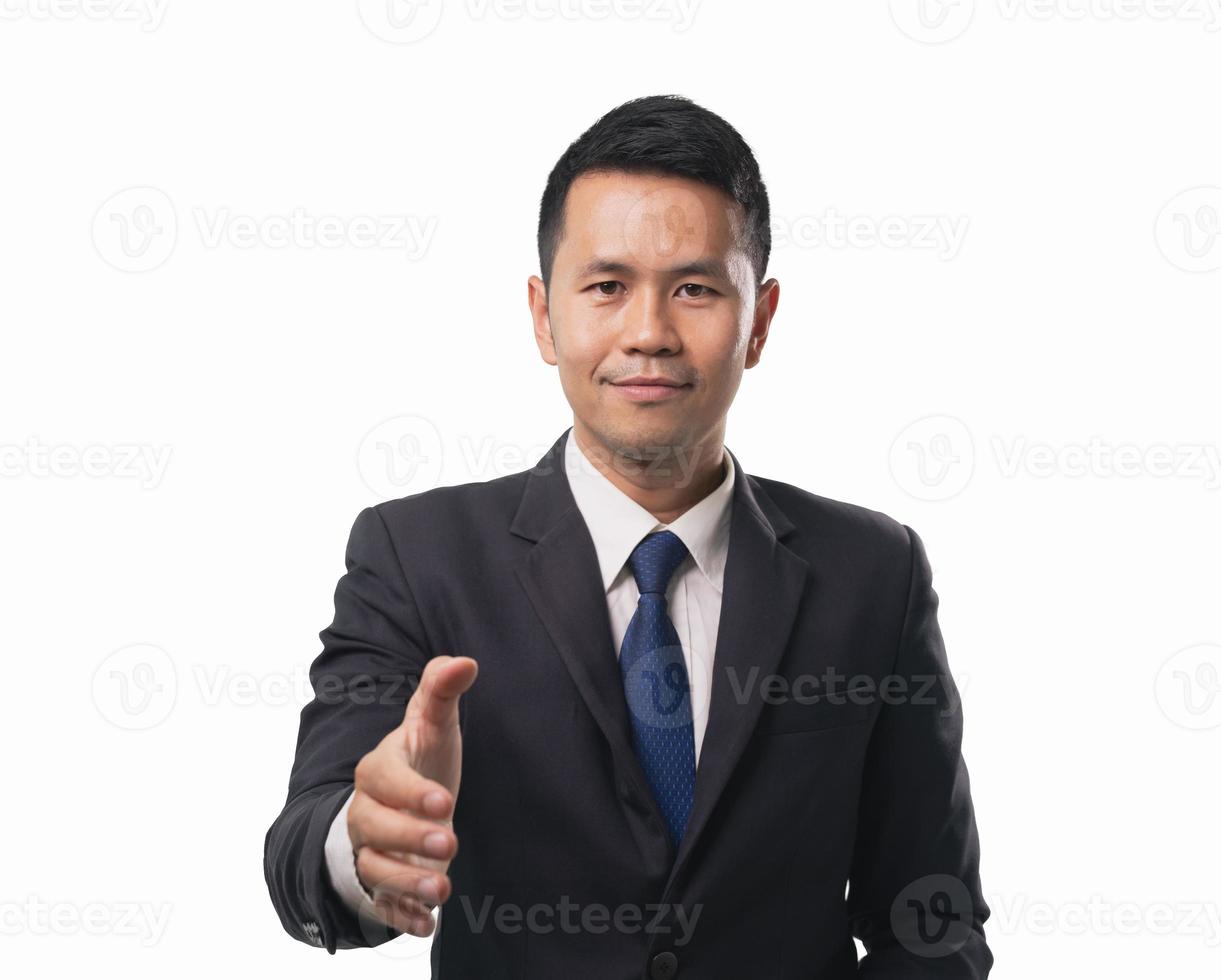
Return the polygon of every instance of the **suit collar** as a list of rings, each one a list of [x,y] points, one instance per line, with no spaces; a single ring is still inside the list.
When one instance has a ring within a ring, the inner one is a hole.
[[[570,426],[526,474],[526,484],[518,508],[510,525],[510,531],[517,536],[537,542],[556,524],[565,519],[568,509],[578,509],[571,487],[566,466],[566,446],[573,430]],[[733,482],[729,509],[731,513],[740,506],[760,523],[771,537],[783,539],[795,526],[755,481],[744,472],[738,458],[726,446],[725,451],[733,470]]]
[[[586,456],[579,447],[573,430],[569,428],[564,449],[564,464],[571,492],[594,541],[604,588],[608,592],[621,573],[635,545],[648,534],[658,530],[670,530],[682,541],[696,565],[719,594],[722,590],[735,469],[731,454],[724,453],[723,479],[718,486],[669,524],[662,524],[647,510],[614,485]]]

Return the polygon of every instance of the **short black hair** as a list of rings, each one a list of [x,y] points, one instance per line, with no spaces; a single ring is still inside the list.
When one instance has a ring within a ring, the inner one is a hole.
[[[540,204],[538,242],[541,277],[548,287],[564,224],[564,204],[570,185],[582,173],[614,171],[682,176],[715,186],[741,205],[745,214],[744,234],[746,250],[756,277],[756,285],[763,283],[771,246],[769,200],[756,159],[741,135],[722,117],[680,95],[654,95],[632,99],[607,112],[567,148],[550,173]]]

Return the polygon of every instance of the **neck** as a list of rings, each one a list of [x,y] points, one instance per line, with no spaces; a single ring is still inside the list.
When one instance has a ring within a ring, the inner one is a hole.
[[[726,470],[723,441],[723,424],[702,442],[693,446],[678,448],[666,459],[646,460],[635,459],[616,452],[598,442],[578,420],[574,420],[572,436],[583,455],[609,482],[655,517],[659,523],[669,524],[712,492],[724,480]]]

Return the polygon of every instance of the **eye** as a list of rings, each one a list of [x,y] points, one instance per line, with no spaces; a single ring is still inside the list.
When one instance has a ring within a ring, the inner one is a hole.
[[[686,283],[679,287],[680,293],[684,290],[695,290],[695,293],[687,292],[683,294],[685,298],[696,299],[704,298],[711,295],[715,295],[715,290],[705,285],[694,283]],[[596,283],[589,287],[597,291],[597,295],[608,297],[614,296],[622,283],[618,281],[605,281]]]

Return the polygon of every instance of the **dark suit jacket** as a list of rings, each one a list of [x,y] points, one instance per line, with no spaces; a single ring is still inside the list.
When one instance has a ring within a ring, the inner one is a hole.
[[[433,978],[825,979],[985,978],[993,962],[981,928],[989,913],[980,891],[977,836],[961,741],[959,696],[949,675],[926,554],[917,533],[885,515],[745,473],[736,457],[729,544],[710,709],[688,829],[675,855],[635,754],[594,546],[562,467],[567,430],[533,469],[491,481],[435,489],[363,509],[355,520],[322,651],[310,668],[315,699],[303,709],[286,804],[265,837],[265,874],[274,906],[289,935],[329,950],[376,945],[399,934],[354,915],[332,889],[323,854],[328,828],[352,787],[356,762],[397,725],[425,662],[436,654],[469,655],[479,662],[479,677],[459,704],[465,759],[453,826],[460,843],[432,952]],[[868,950],[858,965],[854,934]]]

